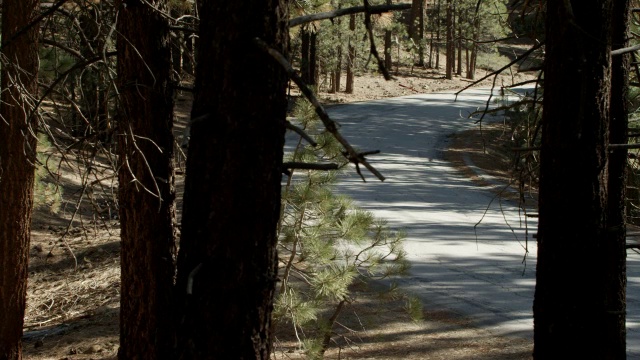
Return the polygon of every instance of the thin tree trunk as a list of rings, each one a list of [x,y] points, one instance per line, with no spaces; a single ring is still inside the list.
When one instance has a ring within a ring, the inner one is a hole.
[[[424,4],[425,0],[420,0],[419,11],[420,9],[419,18],[418,43],[418,47],[419,57],[418,65],[424,67],[425,63],[424,62],[424,44],[423,46],[424,40]]]
[[[453,31],[453,7],[452,0],[447,0],[446,19],[446,58],[446,63],[445,65],[446,71],[445,75],[446,79],[453,79],[454,54]]]
[[[384,37],[384,52],[385,56],[384,60],[385,66],[389,71],[391,71],[392,65],[392,32],[389,30],[385,30]],[[391,5],[391,0],[386,0],[386,5]]]
[[[342,62],[342,44],[337,45],[337,62],[336,67],[334,73],[334,92],[336,93],[340,91],[341,84]]]
[[[304,26],[301,30],[301,50],[300,69],[301,77],[305,83],[309,84],[310,80],[310,37],[311,39],[310,32]]]
[[[311,86],[316,86],[318,78],[317,59],[317,31],[315,31],[310,34],[309,43],[309,80],[307,84]]]
[[[121,230],[121,271],[120,346],[118,354],[120,359],[159,359],[169,352],[172,337],[171,298],[175,268],[176,245],[175,240],[175,199],[173,149],[173,100],[171,75],[171,40],[168,21],[161,13],[149,6],[129,6],[120,11],[117,25],[118,77],[120,96],[118,149],[120,162],[118,195]],[[162,9],[168,8],[165,0],[159,0],[154,4]]]
[[[282,67],[252,41],[258,37],[285,54],[288,47],[287,5],[285,0],[222,0],[201,3],[201,22],[209,25],[200,29],[200,43],[192,115],[191,135],[184,195],[184,206],[176,288],[176,353],[172,359],[269,359],[271,354],[271,316],[275,286],[277,279],[276,231],[280,210],[280,189],[287,103],[286,98],[287,77]]]
[[[440,43],[441,39],[440,32],[441,29],[440,24],[440,10],[441,0],[437,0],[436,21],[436,41],[435,58],[436,56],[435,64],[435,68],[439,70],[440,58]]]
[[[611,89],[611,44],[612,0],[597,1],[572,1],[571,15],[567,14],[566,2],[547,1],[545,76],[545,93],[543,104],[541,166],[538,238],[538,253],[534,307],[534,359],[625,359],[624,326],[619,326],[625,314],[624,301],[618,301],[624,293],[624,274],[619,271],[625,255],[618,240],[612,244],[607,216],[611,208],[620,208],[620,196],[610,197],[608,180],[610,168],[608,162],[608,134],[611,117],[610,109]]]
[[[35,25],[18,35],[39,13],[40,2],[35,0],[4,0],[2,4],[2,72],[0,78],[2,107],[0,106],[0,219],[0,360],[20,360],[22,356],[22,347],[23,319],[25,311],[27,280],[27,274],[34,182],[34,166],[36,155],[36,139],[32,134],[38,133],[36,117],[26,118],[32,111],[30,97],[37,95],[38,47],[39,26]]]
[[[346,87],[345,92],[351,94],[354,92],[354,66],[356,54],[355,45],[353,44],[354,40],[355,28],[355,14],[351,14],[350,19],[349,28],[351,32],[349,40],[348,51],[347,64]]]

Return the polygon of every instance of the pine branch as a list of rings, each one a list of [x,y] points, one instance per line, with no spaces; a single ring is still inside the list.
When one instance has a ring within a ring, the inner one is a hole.
[[[393,11],[398,11],[412,8],[410,3],[404,3],[402,4],[370,6],[368,12],[365,6],[359,6],[320,13],[301,16],[289,20],[289,27],[300,25],[319,20],[330,19],[341,16],[365,12],[366,10],[369,14],[378,14]]]
[[[298,134],[308,142],[314,147],[318,146],[317,142],[302,129],[296,126],[287,120],[285,123],[286,128],[295,132]]]
[[[285,70],[291,79],[292,79],[315,108],[315,110],[323,123],[327,131],[331,133],[345,149],[348,155],[347,159],[355,164],[357,173],[365,180],[359,169],[359,163],[364,166],[381,181],[385,181],[385,177],[369,163],[364,157],[363,153],[358,153],[344,137],[340,133],[337,128],[337,124],[330,117],[311,90],[305,83],[282,54],[268,45],[261,38],[255,38],[254,41],[258,47],[259,47],[275,59]]]

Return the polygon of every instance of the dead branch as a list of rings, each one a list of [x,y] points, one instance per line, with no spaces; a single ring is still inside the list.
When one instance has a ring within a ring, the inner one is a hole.
[[[285,125],[286,128],[295,132],[307,141],[311,145],[316,148],[318,145],[311,136],[310,136],[302,129],[296,126],[290,122],[286,120]]]
[[[455,93],[456,97],[462,92],[476,85],[486,79],[492,76],[496,76],[502,72],[516,63],[522,60],[544,45],[544,42],[540,42],[528,50],[524,53],[518,56],[512,61],[506,65],[501,68],[486,75],[480,79],[474,82]]]
[[[638,50],[640,50],[640,45],[634,45],[636,46],[627,47],[611,51],[611,55],[613,56],[622,55],[627,53],[634,52]]]
[[[54,12],[69,0],[61,0],[56,3],[52,5],[45,11],[25,26],[17,31],[10,37],[2,42],[0,46],[0,50],[1,50],[10,43],[19,37],[41,21],[47,16]]]
[[[333,170],[338,170],[340,166],[338,164],[332,163],[323,164],[315,163],[293,162],[284,162],[282,166],[283,169],[302,170],[320,170],[324,171]]]
[[[255,44],[272,57],[283,67],[289,76],[296,84],[314,107],[316,112],[326,128],[346,150],[348,160],[354,163],[357,171],[363,180],[365,179],[360,172],[359,164],[363,165],[381,181],[386,180],[384,176],[372,166],[368,163],[363,154],[356,151],[350,144],[340,133],[337,128],[337,124],[330,117],[311,90],[304,82],[284,56],[279,52],[271,47],[260,38],[254,38]]]
[[[366,11],[370,14],[378,14],[393,11],[397,11],[409,9],[411,8],[411,3],[405,3],[401,4],[369,6],[368,11],[366,6],[359,6],[320,13],[301,16],[289,20],[289,27],[292,27],[319,20],[330,19],[341,16],[365,12]]]
[[[370,42],[370,54],[374,56],[377,61],[379,70],[387,81],[392,79],[389,73],[384,64],[384,61],[380,57],[377,51],[375,44],[375,40],[371,23],[371,7],[368,0],[364,0],[365,16],[365,26],[367,30],[369,36]]]

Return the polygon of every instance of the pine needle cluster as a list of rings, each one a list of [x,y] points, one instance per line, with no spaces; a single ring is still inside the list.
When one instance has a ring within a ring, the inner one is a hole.
[[[354,300],[353,288],[355,284],[405,274],[409,267],[402,245],[404,233],[390,230],[384,221],[375,218],[373,214],[358,207],[347,196],[336,193],[335,184],[340,171],[297,170],[292,172],[283,189],[282,214],[279,227],[280,285],[275,307],[275,320],[288,323],[293,327],[300,343],[310,358],[320,358],[330,343],[333,327],[342,309]],[[294,116],[300,126],[318,142],[316,149],[308,145],[300,138],[286,161],[314,163],[334,162],[346,166],[341,147],[330,134],[323,131],[311,105],[305,101],[299,101],[294,110]]]

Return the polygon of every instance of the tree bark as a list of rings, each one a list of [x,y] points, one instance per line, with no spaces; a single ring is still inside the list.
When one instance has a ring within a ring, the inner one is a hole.
[[[351,95],[354,91],[354,85],[355,79],[354,68],[356,53],[355,45],[353,45],[355,34],[355,26],[356,24],[355,19],[355,14],[351,14],[350,17],[349,27],[350,31],[350,35],[348,45],[347,65],[346,74],[346,81],[345,92]]]
[[[121,275],[120,346],[118,354],[120,359],[157,359],[167,355],[172,334],[171,309],[171,298],[175,268],[176,245],[175,236],[175,199],[173,149],[173,101],[171,71],[171,40],[168,21],[156,10],[145,4],[121,7],[117,24],[118,80],[120,94],[118,150],[120,159],[118,192],[121,229]],[[154,1],[154,6],[164,9],[168,8],[166,0]]]
[[[612,229],[607,218],[609,209],[621,207],[619,195],[614,199],[608,188],[610,174],[607,149],[609,140],[611,85],[611,43],[612,1],[578,0],[569,2],[547,1],[545,80],[545,93],[543,105],[539,215],[537,279],[534,302],[534,359],[588,358],[593,359],[624,359],[624,325],[620,326],[625,310],[623,301],[618,301],[624,292],[624,274],[619,265],[624,263],[624,252],[620,251],[619,239],[612,242],[609,233]],[[615,225],[620,226],[619,218]]]
[[[391,55],[392,47],[392,32],[389,30],[385,30],[384,35],[384,49],[385,57],[384,59],[385,67],[390,71],[392,67],[392,53]],[[386,5],[391,5],[391,0],[386,0]]]
[[[1,95],[0,118],[0,209],[0,359],[17,360],[22,359],[22,347],[23,319],[25,311],[27,280],[27,274],[34,181],[34,167],[37,141],[34,135],[37,131],[36,117],[26,118],[32,111],[30,97],[37,95],[38,49],[39,26],[35,25],[18,35],[38,14],[40,2],[35,0],[5,0],[2,4],[2,72],[0,78]]]
[[[446,5],[447,5],[446,14],[446,62],[445,66],[446,70],[445,75],[446,79],[452,79],[453,77],[454,55],[455,57],[454,51],[453,30],[454,32],[453,17],[453,5],[452,0],[447,0]]]
[[[612,313],[607,319],[606,328],[614,330],[607,333],[606,343],[609,348],[607,355],[612,359],[626,359],[626,227],[625,222],[626,180],[628,155],[626,149],[618,149],[610,153],[608,168],[609,173],[608,180],[609,203],[607,207],[608,237],[605,253],[607,266],[605,282],[605,308]],[[611,94],[611,105],[609,131],[609,142],[615,144],[626,144],[628,140],[628,95],[630,60],[630,54],[612,57]],[[630,0],[613,0],[612,37],[613,49],[623,48],[628,45],[628,32],[630,12]]]
[[[269,359],[271,348],[270,320],[277,272],[276,229],[280,211],[280,188],[287,102],[286,97],[287,76],[279,64],[255,45],[254,40],[257,36],[283,53],[288,48],[287,5],[285,0],[226,0],[201,3],[201,22],[209,26],[201,27],[192,117],[191,134],[184,197],[184,208],[176,288],[176,359]]]

